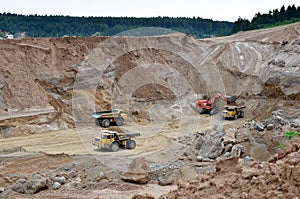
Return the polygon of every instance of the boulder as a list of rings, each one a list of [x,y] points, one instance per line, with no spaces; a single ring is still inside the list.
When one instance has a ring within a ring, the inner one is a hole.
[[[295,119],[291,122],[290,126],[291,124],[291,127],[298,128],[300,127],[300,119]]]
[[[172,181],[168,179],[161,177],[159,177],[158,180],[158,184],[162,186],[167,186],[172,184]]]
[[[218,161],[217,160],[216,167],[216,171],[219,172],[233,172],[240,173],[242,170],[241,166],[238,162],[239,158],[237,157],[232,157],[228,158],[222,159]]]
[[[272,124],[268,124],[266,127],[267,130],[273,130],[274,129],[274,125]]]
[[[250,132],[249,128],[251,127],[246,128],[248,127],[243,127],[245,128],[240,128],[237,133],[236,136],[236,140],[239,144],[239,142],[244,142],[249,140],[251,136],[250,137]]]
[[[248,164],[254,161],[254,158],[247,156],[245,158],[241,159],[239,159],[239,163],[242,164]]]
[[[66,174],[68,175],[68,176],[72,178],[78,177],[77,176],[77,172],[73,170],[72,170]]]
[[[52,180],[55,182],[59,182],[58,183],[62,184],[66,183],[66,178],[63,176],[59,176],[61,177],[56,177]]]
[[[254,125],[254,129],[258,131],[263,131],[264,129],[264,125],[259,122],[255,122]]]
[[[240,157],[243,150],[243,146],[239,144],[238,144],[236,145],[235,145],[232,147],[231,154],[232,157]]]
[[[130,182],[140,184],[145,184],[149,182],[151,180],[149,175],[146,173],[131,173],[127,172],[123,174],[121,178],[125,181],[128,182]]]
[[[35,173],[28,179],[27,180],[23,178],[18,179],[14,185],[12,187],[13,190],[19,193],[33,194],[36,193],[42,189],[48,188],[47,187],[47,182],[48,182],[46,178],[37,173]]]
[[[121,178],[125,181],[140,184],[145,184],[149,182],[151,178],[150,177],[147,172],[149,169],[148,165],[147,165],[144,157],[140,157],[142,158],[135,158],[130,164],[128,168],[127,172],[124,173]]]
[[[52,184],[52,188],[55,189],[55,190],[60,188],[61,186],[62,185],[58,182],[55,182]]]
[[[230,128],[225,130],[225,135],[223,137],[224,141],[223,139],[224,144],[231,144],[229,143],[234,144],[236,141],[236,135],[237,129],[233,128]]]

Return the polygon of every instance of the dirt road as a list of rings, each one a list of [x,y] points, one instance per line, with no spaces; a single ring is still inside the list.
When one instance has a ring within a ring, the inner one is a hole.
[[[94,136],[98,135],[100,131],[100,127],[90,126],[83,128],[56,131],[39,134],[34,134],[25,136],[0,139],[0,151],[8,150],[17,147],[23,147],[28,152],[44,152],[48,154],[58,154],[63,153],[71,155],[78,155],[93,154],[95,158],[104,163],[121,170],[124,170],[132,159],[138,157],[146,157],[148,162],[161,163],[171,161],[177,158],[180,154],[179,145],[177,141],[178,137],[187,136],[211,126],[213,122],[211,117],[208,115],[202,115],[197,117],[191,117],[183,118],[179,121],[172,122],[168,122],[163,126],[160,124],[153,124],[150,126],[143,126],[130,123],[122,126],[122,130],[129,132],[140,132],[141,136],[135,138],[137,145],[136,149],[132,150],[127,150],[121,149],[120,151],[112,153],[107,151],[99,151],[96,147],[92,145],[92,140]],[[225,124],[232,124],[243,120],[238,120],[236,121],[226,121]],[[215,119],[222,123],[220,115],[217,115]]]

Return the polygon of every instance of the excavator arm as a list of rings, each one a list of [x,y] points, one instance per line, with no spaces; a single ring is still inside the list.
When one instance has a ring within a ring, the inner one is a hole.
[[[210,105],[214,105],[215,101],[220,98],[224,101],[226,102],[227,100],[227,98],[220,93],[217,93],[214,97],[209,100],[208,103]]]

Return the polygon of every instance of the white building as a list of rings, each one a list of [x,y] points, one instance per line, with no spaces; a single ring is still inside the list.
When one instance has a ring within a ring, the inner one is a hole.
[[[13,39],[14,38],[13,34],[6,34],[4,38],[9,39]]]

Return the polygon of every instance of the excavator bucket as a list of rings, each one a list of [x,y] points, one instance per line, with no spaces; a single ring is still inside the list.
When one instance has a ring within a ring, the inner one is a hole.
[[[233,103],[237,100],[237,96],[226,96],[227,102],[232,103]]]

